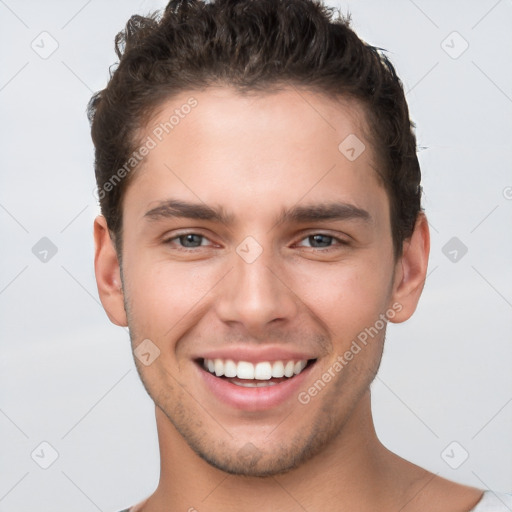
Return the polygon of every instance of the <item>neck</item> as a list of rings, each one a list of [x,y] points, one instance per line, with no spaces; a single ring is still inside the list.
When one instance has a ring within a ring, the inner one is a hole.
[[[390,468],[396,467],[397,457],[383,447],[376,435],[371,414],[369,391],[359,402],[349,419],[329,446],[299,467],[284,474],[262,478],[230,475],[213,467],[203,460],[191,449],[164,414],[158,408],[156,412],[161,458],[161,474],[158,488],[142,509],[148,512],[155,510],[201,510],[229,512],[239,511],[242,507],[247,510],[261,509],[263,499],[269,509],[284,512],[299,510],[312,510],[331,509],[333,502],[343,504],[343,510],[383,510],[382,504],[392,500],[391,492],[396,493],[396,485],[391,485]]]

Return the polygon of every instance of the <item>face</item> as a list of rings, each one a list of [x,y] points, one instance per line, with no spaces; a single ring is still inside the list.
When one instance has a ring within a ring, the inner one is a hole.
[[[242,96],[226,87],[181,95],[163,106],[142,138],[152,137],[157,142],[127,189],[123,205],[123,244],[122,293],[133,346],[150,347],[147,365],[135,358],[144,386],[162,413],[159,421],[170,421],[190,447],[209,463],[230,473],[260,476],[285,472],[319,453],[337,439],[375,376],[381,357],[386,320],[391,311],[396,321],[402,309],[399,293],[403,264],[394,260],[388,197],[377,177],[370,141],[366,140],[363,114],[355,104],[337,102],[314,93],[290,89],[275,93]],[[192,95],[198,103],[159,141],[152,129],[170,118]],[[342,142],[350,135],[357,154],[362,146],[354,144],[354,134],[366,148],[357,158]]]

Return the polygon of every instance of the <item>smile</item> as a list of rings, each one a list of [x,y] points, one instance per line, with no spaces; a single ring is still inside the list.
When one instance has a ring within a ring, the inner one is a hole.
[[[287,386],[296,380],[298,385],[302,373],[316,362],[316,359],[305,359],[301,360],[293,359],[287,359],[271,361],[260,361],[256,363],[245,361],[234,361],[233,359],[205,358],[198,361],[199,366],[203,368],[209,377],[207,381],[212,390],[221,398],[240,408],[258,408],[258,401],[264,401],[268,407],[273,397],[278,401],[285,398]],[[265,395],[248,395],[250,388],[254,391],[265,392]],[[234,389],[245,390],[243,395],[236,393]],[[280,389],[279,393],[267,394],[271,389],[276,391]]]
[[[314,352],[297,350],[277,345],[254,346],[242,345],[222,347],[196,354],[192,357],[199,378],[198,399],[204,392],[205,402],[220,404],[222,413],[226,413],[230,409],[251,412],[275,411],[286,404],[293,406],[297,403],[297,397],[300,392],[306,389],[319,359]]]
[[[236,362],[230,359],[225,360],[221,359],[203,359],[203,367],[211,373],[218,377],[235,378],[249,380],[267,381],[273,378],[290,378],[301,373],[308,363],[307,359],[296,361],[292,360],[286,361],[276,361],[272,362],[268,361],[259,362],[255,364],[245,361]]]

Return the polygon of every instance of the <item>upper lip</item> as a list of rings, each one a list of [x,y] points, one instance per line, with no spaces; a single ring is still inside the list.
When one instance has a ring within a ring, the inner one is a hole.
[[[316,359],[315,355],[301,351],[296,351],[286,348],[276,346],[256,347],[251,347],[244,345],[240,346],[211,350],[200,353],[193,359],[217,359],[239,361],[244,361],[252,363],[264,362],[285,361],[295,360],[293,361]]]

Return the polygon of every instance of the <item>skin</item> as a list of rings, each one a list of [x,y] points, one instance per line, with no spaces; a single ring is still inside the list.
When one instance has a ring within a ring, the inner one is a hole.
[[[394,258],[388,197],[374,170],[378,165],[366,135],[364,115],[358,105],[291,88],[274,93],[241,95],[226,86],[184,93],[163,104],[142,135],[146,135],[192,95],[199,103],[149,154],[126,191],[123,206],[122,271],[104,217],[97,217],[94,228],[96,246],[95,267],[100,298],[111,322],[129,327],[133,348],[149,338],[161,353],[148,367],[135,358],[143,383],[155,403],[161,458],[161,477],[156,493],[136,507],[135,511],[182,510],[216,511],[255,510],[334,510],[360,511],[471,510],[483,492],[441,479],[389,452],[379,441],[372,424],[369,387],[381,361],[385,327],[307,404],[300,403],[295,395],[280,406],[257,411],[235,409],[220,402],[203,383],[195,360],[210,349],[239,347],[292,348],[317,359],[300,391],[307,391],[350,347],[353,340],[389,310],[394,310],[393,322],[404,322],[414,313],[425,281],[429,249],[429,233],[425,215],[419,214],[412,237],[404,243],[402,256]],[[331,219],[279,219],[285,210],[329,203],[346,203],[368,215]],[[220,209],[230,217],[224,221],[147,214],[171,199]],[[354,162],[346,158],[337,147],[350,134],[355,134],[367,148]],[[250,235],[263,251],[251,264],[244,260],[235,249]],[[177,236],[187,233],[201,235],[192,239],[200,246],[186,248]],[[322,233],[320,245],[309,237]]]

